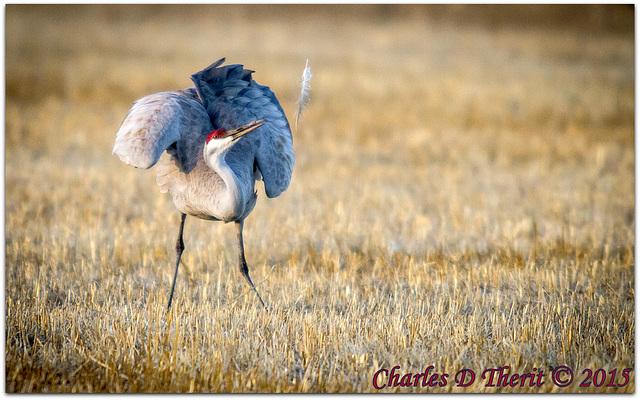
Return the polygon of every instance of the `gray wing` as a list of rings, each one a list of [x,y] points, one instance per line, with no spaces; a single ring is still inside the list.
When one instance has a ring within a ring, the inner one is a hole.
[[[211,122],[206,111],[196,96],[194,90],[156,93],[142,98],[135,102],[129,111],[117,133],[113,151],[123,162],[138,168],[149,168],[156,164],[163,152],[174,143],[178,142],[178,146],[185,141],[180,139],[186,135],[200,136],[212,130]],[[182,150],[180,145],[177,152],[185,154]],[[179,160],[187,165],[189,160]]]
[[[290,126],[283,110],[273,92],[266,86],[261,85],[251,78],[252,71],[244,69],[242,65],[228,65],[220,68],[225,59],[221,59],[205,69],[193,75],[192,79],[203,104],[216,128],[232,129],[257,119],[264,119],[264,124],[254,132],[240,139],[250,144],[255,162],[264,180],[266,195],[271,198],[277,196],[287,189],[290,182],[295,162]]]

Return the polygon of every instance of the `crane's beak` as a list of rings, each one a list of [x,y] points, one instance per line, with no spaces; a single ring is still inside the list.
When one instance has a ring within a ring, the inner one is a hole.
[[[232,137],[233,141],[234,141],[258,128],[264,124],[264,120],[256,120],[235,129],[227,131],[227,137]]]

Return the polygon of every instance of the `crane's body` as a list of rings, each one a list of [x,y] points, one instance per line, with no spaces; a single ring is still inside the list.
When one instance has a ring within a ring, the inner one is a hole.
[[[171,304],[180,259],[184,246],[182,237],[186,215],[208,220],[235,222],[238,229],[240,269],[254,291],[258,294],[250,278],[244,255],[242,229],[244,220],[256,205],[255,180],[263,179],[267,197],[276,197],[286,190],[290,182],[295,161],[290,127],[284,112],[272,91],[252,79],[252,71],[244,69],[242,65],[219,66],[225,61],[221,59],[191,77],[196,87],[177,91],[152,94],[135,102],[117,133],[113,151],[123,162],[138,168],[150,168],[156,164],[156,179],[161,191],[170,194],[175,206],[182,216],[176,249],[177,253],[176,268],[168,308]]]
[[[226,168],[211,168],[203,156],[206,137],[213,127],[202,130],[195,130],[190,134],[184,135],[162,155],[157,165],[156,181],[162,192],[170,194],[176,209],[182,213],[202,219],[229,222],[243,220],[253,209],[256,203],[255,181],[260,175],[254,162],[255,150],[247,141],[240,141],[227,152],[222,159],[234,175],[235,180],[225,176]],[[232,192],[238,195],[232,196]]]

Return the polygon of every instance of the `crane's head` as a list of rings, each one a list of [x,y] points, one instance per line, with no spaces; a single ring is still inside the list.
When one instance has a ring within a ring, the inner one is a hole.
[[[204,152],[205,156],[223,152],[229,149],[238,139],[263,125],[264,121],[262,120],[256,120],[235,129],[230,130],[226,130],[222,128],[216,129],[210,132],[207,136],[205,140]]]

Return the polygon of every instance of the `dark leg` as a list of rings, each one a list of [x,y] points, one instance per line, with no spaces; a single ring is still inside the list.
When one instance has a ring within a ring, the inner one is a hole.
[[[239,265],[240,271],[246,280],[257,296],[263,307],[267,309],[266,305],[257,291],[254,284],[251,279],[249,273],[248,267],[246,261],[244,252],[243,235],[243,221],[239,221],[241,222],[236,222],[237,232],[239,251]]]
[[[186,214],[181,214],[181,222],[179,230],[179,234],[176,243],[176,259],[175,270],[171,289],[168,302],[167,309],[168,311],[171,307],[178,273],[178,270],[182,254],[184,250],[183,234],[184,226],[186,218]]]

